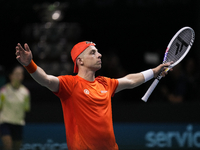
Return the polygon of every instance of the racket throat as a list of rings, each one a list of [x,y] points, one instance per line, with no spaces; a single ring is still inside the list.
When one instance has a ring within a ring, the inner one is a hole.
[[[159,76],[158,75],[156,79],[160,81],[162,77],[161,72]]]

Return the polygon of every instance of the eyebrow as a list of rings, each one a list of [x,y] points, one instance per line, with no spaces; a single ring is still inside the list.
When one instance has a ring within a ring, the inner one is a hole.
[[[98,52],[98,50],[97,49],[93,49],[89,51],[91,52],[89,53],[96,51],[94,52]]]

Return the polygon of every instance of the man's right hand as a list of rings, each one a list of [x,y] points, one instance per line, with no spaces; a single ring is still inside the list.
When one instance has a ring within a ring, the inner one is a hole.
[[[16,47],[16,58],[19,62],[20,63],[24,66],[28,66],[30,63],[32,59],[32,53],[27,43],[24,44],[24,48],[22,47],[20,43],[18,43]]]

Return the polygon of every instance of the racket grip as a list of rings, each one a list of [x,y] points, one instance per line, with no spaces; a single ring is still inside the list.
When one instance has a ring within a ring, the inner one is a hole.
[[[156,78],[149,88],[145,94],[141,99],[145,102],[147,102],[148,99],[151,94],[159,82],[158,78],[157,80]]]

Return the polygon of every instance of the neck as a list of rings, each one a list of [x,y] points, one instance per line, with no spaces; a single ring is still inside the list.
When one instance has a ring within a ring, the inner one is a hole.
[[[21,83],[19,82],[10,82],[11,85],[14,89],[18,89],[20,87]]]
[[[95,79],[95,72],[93,71],[82,71],[80,70],[77,75],[88,81],[94,81]]]

